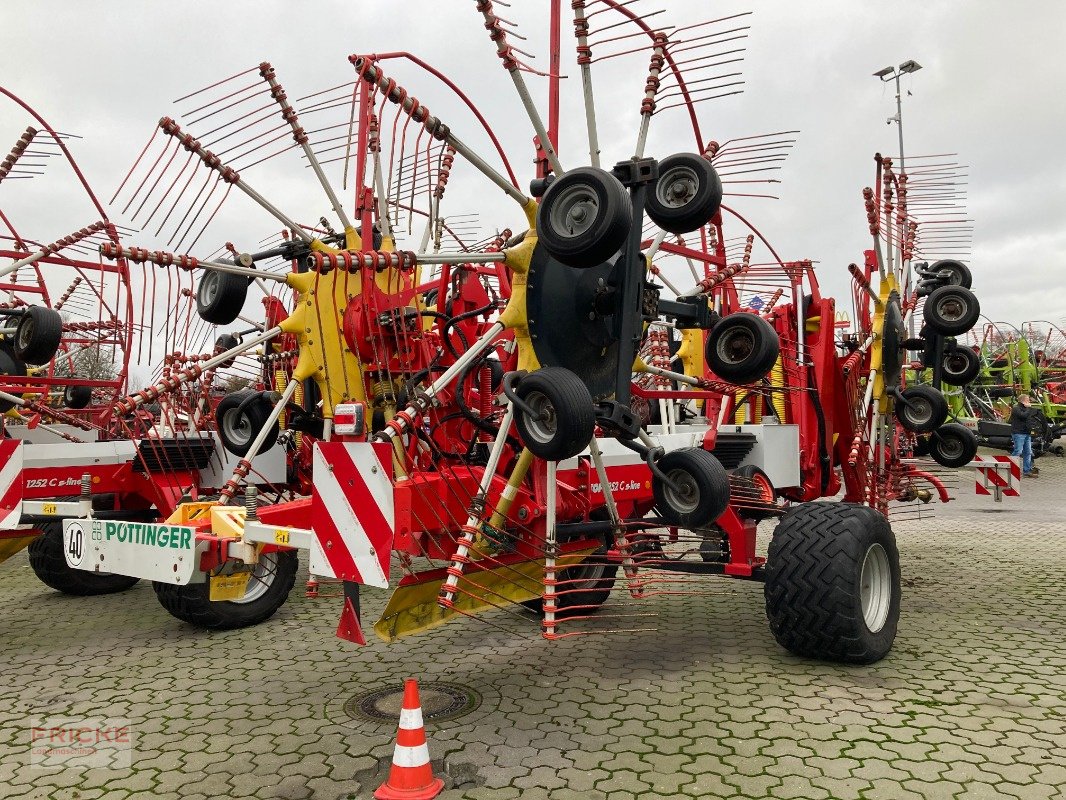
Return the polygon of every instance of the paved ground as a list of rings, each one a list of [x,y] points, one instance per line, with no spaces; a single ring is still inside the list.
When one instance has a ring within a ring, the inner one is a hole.
[[[391,753],[393,726],[351,719],[343,702],[367,689],[391,685],[409,674],[476,687],[483,701],[471,714],[430,728],[430,752],[450,785],[443,798],[612,798],[731,797],[830,798],[1049,798],[1066,796],[1066,525],[1066,461],[1044,459],[1044,477],[1024,483],[1025,497],[998,504],[972,497],[970,480],[963,481],[961,502],[938,509],[935,520],[897,522],[906,588],[899,634],[890,658],[872,667],[852,668],[805,662],[785,654],[768,634],[758,584],[718,580],[705,595],[659,599],[654,632],[576,637],[557,642],[515,637],[478,623],[458,623],[392,646],[375,642],[361,650],[335,638],[336,600],[308,600],[297,592],[273,620],[257,629],[208,635],[176,622],[159,607],[148,585],[119,596],[79,601],[57,595],[38,584],[21,555],[0,568],[2,699],[0,703],[0,796],[22,798],[328,798],[369,797]],[[131,769],[43,768],[29,764],[30,720],[39,715],[128,718],[135,736]],[[368,615],[382,606],[384,592],[367,597]]]

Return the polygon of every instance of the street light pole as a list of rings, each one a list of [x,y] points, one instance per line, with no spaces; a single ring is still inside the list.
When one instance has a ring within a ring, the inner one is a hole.
[[[901,78],[902,72],[896,71],[894,76],[896,91],[896,98],[897,111],[896,120],[898,132],[899,148],[899,170],[900,174],[905,173],[904,146],[903,141],[902,111],[901,94]]]
[[[883,83],[893,79],[895,83],[897,113],[894,118],[888,118],[889,125],[893,120],[897,123],[899,150],[899,175],[905,175],[904,143],[902,117],[901,78],[903,74],[908,74],[918,71],[922,66],[914,60],[903,61],[898,67],[888,66],[874,73]],[[896,234],[899,241],[899,265],[903,271],[902,277],[904,289],[909,289],[911,282],[911,267],[909,258],[904,264],[902,240],[904,233],[902,229]],[[909,332],[913,339],[915,331],[915,323],[913,311],[909,315]],[[889,242],[888,252],[890,267],[893,251],[892,242]]]

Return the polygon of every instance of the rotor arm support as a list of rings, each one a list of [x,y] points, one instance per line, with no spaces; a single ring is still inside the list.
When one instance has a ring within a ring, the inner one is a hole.
[[[174,390],[179,386],[191,380],[195,380],[202,374],[282,333],[282,328],[278,326],[263,332],[207,360],[201,365],[192,365],[176,371],[170,376],[149,387],[128,396],[113,406],[113,413],[120,415],[128,414],[144,403],[153,401],[163,394]]]
[[[350,61],[363,79],[383,92],[389,101],[400,106],[414,121],[422,125],[431,136],[451,146],[480,172],[519,204],[524,206],[529,202],[529,198],[465,144],[452,134],[448,126],[439,119],[431,114],[426,106],[422,105],[402,87],[393,80],[385,76],[381,69],[368,58],[361,56],[351,56]]]
[[[260,64],[260,74],[271,88],[271,95],[282,109],[282,116],[292,129],[294,139],[301,147],[310,165],[314,171],[337,216],[346,230],[353,228],[352,224],[335,192],[327,179],[315,154],[308,142],[308,135],[300,124],[295,109],[289,104],[285,91],[276,79],[273,67],[267,61]]]
[[[281,222],[297,236],[307,242],[312,241],[312,237],[294,220],[289,217],[246,183],[232,167],[224,166],[217,155],[205,149],[200,142],[190,134],[184,132],[172,118],[164,117],[159,122],[160,129],[169,136],[176,138],[184,149],[198,156],[205,165],[219,174],[224,181],[236,186],[269,213]]]
[[[86,238],[106,228],[106,223],[100,221],[81,229],[46,246],[31,255],[0,268],[0,278],[10,274],[22,267],[30,265]]]
[[[497,53],[512,79],[516,90],[553,171],[557,175],[562,175],[563,171],[556,152],[554,143],[549,136],[540,114],[536,108],[520,70],[518,61],[514,58],[514,49],[509,43],[505,32],[501,24],[503,20],[494,13],[492,0],[476,0],[477,9],[485,20],[484,25],[497,48]]]
[[[250,278],[272,280],[285,283],[287,279],[285,274],[265,272],[236,264],[198,259],[190,255],[169,253],[164,251],[150,251],[144,248],[132,247],[106,242],[99,247],[101,255],[109,259],[124,258],[135,263],[151,263],[161,266],[175,266],[188,271],[199,268],[245,276]]]

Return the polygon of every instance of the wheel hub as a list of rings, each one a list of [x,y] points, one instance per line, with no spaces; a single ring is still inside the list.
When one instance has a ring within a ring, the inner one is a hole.
[[[963,444],[959,439],[944,437],[938,437],[938,448],[941,454],[949,459],[953,459],[961,457],[963,450]]]
[[[942,301],[938,304],[938,311],[943,318],[953,322],[961,319],[965,313],[965,304],[960,300],[956,298],[949,298]]]
[[[754,341],[747,330],[735,330],[722,337],[718,344],[718,354],[725,361],[736,364],[742,362],[750,356],[754,349]]]
[[[920,425],[929,421],[932,416],[932,407],[930,403],[923,398],[909,399],[910,405],[908,412],[912,420]]]
[[[558,423],[555,410],[545,395],[539,392],[531,392],[524,400],[535,413],[529,424],[529,432],[542,443],[550,442],[554,437],[558,429]]]
[[[569,236],[576,238],[585,233],[591,226],[595,219],[598,207],[595,196],[582,186],[575,186],[565,190],[553,208],[552,221],[554,228],[566,231]]]
[[[18,350],[21,351],[28,349],[33,338],[34,327],[31,321],[19,326],[16,330],[16,335]]]
[[[247,415],[238,413],[237,409],[233,409],[232,411],[225,415],[224,423],[228,438],[235,443],[242,443],[251,439],[252,433],[250,420],[248,419]]]
[[[670,172],[660,178],[656,192],[661,203],[672,208],[682,208],[692,201],[698,188],[698,178],[693,172],[687,169],[677,169]]]
[[[213,271],[209,271],[201,280],[201,294],[205,305],[210,305],[215,299],[218,289],[218,277],[217,273]]]
[[[676,487],[676,491],[668,486],[666,490],[669,494],[672,503],[679,512],[690,513],[699,506],[699,489],[695,481],[689,473],[683,470],[672,470],[667,475]]]

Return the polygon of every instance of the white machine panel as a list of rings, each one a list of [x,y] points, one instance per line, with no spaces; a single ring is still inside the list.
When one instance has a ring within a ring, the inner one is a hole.
[[[90,519],[65,519],[63,523],[64,555],[69,566],[80,570],[106,572],[180,585],[204,579],[198,570],[197,542],[194,528],[187,526]]]
[[[24,448],[24,467],[28,469],[50,467],[116,465],[131,461],[136,456],[136,441],[118,440],[117,441],[76,443],[67,442],[59,443],[35,443]]]
[[[275,445],[270,450],[255,457],[252,462],[252,472],[249,477],[250,482],[264,481],[274,483],[286,483],[286,453],[283,447]],[[216,452],[206,469],[200,471],[200,486],[211,488],[221,488],[232,475],[238,464],[240,458],[229,453],[222,446],[216,434]]]
[[[756,435],[756,442],[750,453],[742,460],[741,465],[753,465],[759,467],[766,473],[774,487],[779,488],[794,487],[800,485],[799,432],[798,424],[782,424],[760,425],[742,425],[724,426],[719,430],[724,430],[752,433]]]

